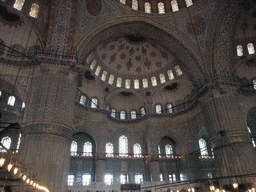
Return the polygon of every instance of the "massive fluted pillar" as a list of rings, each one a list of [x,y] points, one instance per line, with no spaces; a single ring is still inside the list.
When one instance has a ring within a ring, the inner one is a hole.
[[[219,88],[208,92],[204,97],[203,103],[204,109],[206,113],[207,125],[208,132],[210,133],[212,146],[213,146],[215,158],[217,165],[217,176],[224,176],[245,175],[255,173],[256,169],[255,164],[253,160],[255,158],[255,154],[248,131],[247,132],[246,122],[240,108],[239,101],[234,87],[228,86],[223,86]],[[239,183],[247,183],[252,182],[252,179],[245,177],[241,177],[234,179],[234,177],[231,179],[223,180],[223,184],[229,184],[236,181]]]
[[[49,188],[51,192],[62,192],[66,191],[67,181],[67,177],[69,169],[70,159],[70,147],[73,130],[72,126],[73,122],[76,90],[76,76],[70,71],[69,67],[56,66],[52,65],[41,65],[36,74],[34,80],[34,84],[30,102],[27,110],[26,119],[24,123],[22,131],[23,135],[20,148],[20,159],[25,165],[25,166],[35,174],[37,174],[37,178],[43,181]]]

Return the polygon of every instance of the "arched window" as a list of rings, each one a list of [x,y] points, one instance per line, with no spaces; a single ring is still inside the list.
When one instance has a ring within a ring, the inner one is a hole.
[[[98,100],[97,98],[92,98],[91,104],[91,108],[97,108]]]
[[[252,143],[253,147],[256,147],[256,144],[254,138],[252,138]],[[250,134],[252,134],[251,131],[251,130],[248,126],[247,129]]]
[[[125,136],[123,135],[119,137],[119,156],[128,156],[128,138]]]
[[[99,65],[96,69],[95,74],[97,76],[100,74],[101,68]]]
[[[253,83],[253,87],[256,91],[256,80],[254,78]]]
[[[177,75],[181,75],[182,73],[181,68],[177,65],[175,66],[175,70],[177,74]]]
[[[80,98],[80,99],[79,103],[83,105],[87,104],[86,103],[86,96],[82,95]]]
[[[34,3],[33,5],[32,3],[31,9],[29,15],[32,17],[37,18],[39,10],[39,5]]]
[[[151,13],[151,4],[148,2],[146,2],[144,6],[145,6],[145,13]]]
[[[83,156],[92,156],[92,143],[88,141],[84,143],[83,150],[83,154],[84,152]]]
[[[15,0],[15,2],[13,6],[14,8],[20,11],[20,9],[21,11],[24,4],[25,0]]]
[[[157,84],[157,82],[156,77],[151,77],[151,80],[152,86],[156,86]]]
[[[0,91],[0,98],[2,95],[2,91]]]
[[[159,2],[158,5],[158,13],[160,14],[164,14],[165,13],[165,9],[164,4],[163,2]]]
[[[114,75],[110,75],[109,78],[109,79],[108,83],[112,85],[114,81]]]
[[[138,0],[132,0],[132,9],[137,10],[138,10]]]
[[[172,109],[172,105],[171,104],[167,104],[167,113],[172,113],[173,112]]]
[[[6,149],[10,149],[11,143],[11,138],[7,136],[3,138],[2,138],[1,142],[2,144]],[[0,152],[8,152],[6,150],[2,148],[2,146],[0,146]]]
[[[243,56],[243,49],[242,45],[237,45],[237,56]]]
[[[135,79],[137,80],[134,80],[134,87],[135,89],[139,89],[139,80]]]
[[[113,153],[113,144],[109,142],[107,144],[106,142],[106,147],[105,151],[106,153],[106,157],[113,157],[114,156]]]
[[[10,96],[8,99],[7,105],[14,106],[15,102],[15,97],[14,96]]]
[[[164,74],[160,74],[159,76],[161,84],[162,84],[166,82]]]
[[[137,111],[133,110],[131,112],[131,119],[136,119],[136,112]]]
[[[94,57],[93,53],[91,53],[87,58],[86,60],[88,64],[89,64],[93,57]]]
[[[130,89],[130,80],[128,79],[126,79],[125,83],[125,87],[126,89]]]
[[[115,118],[116,116],[116,111],[117,110],[113,109],[111,111],[111,117]]]
[[[126,117],[125,111],[121,111],[120,114],[120,119],[124,120]]]
[[[253,44],[251,43],[250,42],[247,46],[248,52],[250,54],[254,54],[255,53],[255,49]]]
[[[158,147],[159,158],[161,158],[161,150],[159,144]]]
[[[141,116],[144,116],[146,113],[145,108],[143,106],[140,110]]]
[[[95,59],[94,59],[90,66],[90,69],[93,70],[94,70],[95,67],[97,63]]]
[[[199,145],[200,149],[201,157],[208,157],[208,152],[206,142],[205,140],[201,138],[199,141]]]
[[[122,78],[118,77],[117,80],[116,86],[119,87],[121,87],[122,82]]]
[[[68,186],[73,186],[75,178],[74,175],[68,175],[68,179],[67,183],[68,181]]]
[[[17,144],[16,152],[20,151],[19,150],[21,140],[22,134],[20,132]]]
[[[172,0],[171,3],[172,11],[174,12],[179,11],[179,9],[178,5],[177,0]]]
[[[147,79],[143,79],[143,88],[147,88],[148,86],[148,80]]]
[[[126,0],[120,0],[121,3],[126,4]]]
[[[22,106],[21,106],[23,110],[25,107],[25,102],[22,102]]]
[[[162,106],[159,104],[157,104],[155,108],[157,114],[161,114],[162,112]]]
[[[185,0],[187,8],[188,7],[189,7],[193,5],[193,4],[192,0]]]
[[[101,79],[103,81],[105,81],[107,76],[107,72],[105,71],[103,71]]]
[[[173,157],[173,150],[171,145],[170,144],[166,144],[168,145],[165,145],[165,149],[166,157]]]
[[[172,70],[168,70],[167,72],[169,80],[175,79],[174,78],[174,76]]]
[[[71,156],[76,156],[77,154],[77,142],[76,141],[72,141],[71,146]]]
[[[142,155],[141,149],[141,145],[137,143],[133,146],[133,149],[134,157],[138,157],[136,158],[142,157],[141,153]]]

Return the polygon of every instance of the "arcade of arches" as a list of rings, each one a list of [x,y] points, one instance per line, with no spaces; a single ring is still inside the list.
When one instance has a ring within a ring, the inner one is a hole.
[[[255,191],[256,185],[255,143],[256,129],[256,59],[255,55],[256,37],[256,4],[255,0],[125,0],[0,0],[0,142],[0,191],[18,191],[85,192],[134,190],[137,186],[142,191]]]

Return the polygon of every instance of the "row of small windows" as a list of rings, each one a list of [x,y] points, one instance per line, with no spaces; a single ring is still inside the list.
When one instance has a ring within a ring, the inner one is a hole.
[[[12,141],[10,137],[6,136],[7,137],[3,137],[1,141],[1,143],[5,148],[9,150],[11,146],[11,143]],[[18,152],[20,145],[22,135],[20,134],[19,133],[18,144],[17,142],[16,152]],[[0,147],[0,152],[7,152],[1,145]]]
[[[98,106],[98,99],[96,98],[92,98],[90,102],[91,104],[90,103],[91,108],[97,108]],[[88,98],[84,95],[83,94],[80,98],[79,103],[82,105],[86,105],[87,99]]]
[[[160,74],[159,77],[160,83],[162,84],[166,82],[166,80],[167,76],[169,80],[170,80],[174,79],[174,75],[172,70],[168,70],[167,73],[167,75],[163,74]],[[95,75],[98,77],[101,71],[101,67],[99,66],[96,67],[97,63],[96,60],[93,60],[90,66],[90,70],[94,70],[96,66]],[[133,85],[134,89],[139,89],[141,86],[140,80],[136,79],[133,81]],[[124,84],[126,89],[130,89],[132,87],[132,83],[130,79],[126,79]],[[149,80],[146,78],[145,77],[142,81],[142,87],[144,88],[148,88],[149,86]],[[182,75],[182,71],[179,65],[176,65],[174,68],[175,71],[178,76]],[[151,77],[151,85],[153,86],[158,86],[157,77],[153,76],[155,77]],[[114,83],[115,78],[114,75],[111,74],[109,77],[108,82],[111,85],[115,84]],[[120,77],[118,77],[116,82],[116,86],[121,88],[123,79]],[[103,70],[101,78],[102,81],[106,81],[107,79],[107,72]]]
[[[249,43],[248,42],[247,47],[248,54],[255,54],[255,49],[253,43]],[[243,46],[241,45],[237,45],[237,56],[243,56],[244,54]]]
[[[160,14],[164,14],[166,12],[165,9],[165,4],[163,2],[159,2],[157,5],[159,15]],[[177,0],[172,0],[171,3],[171,7],[173,12],[179,11],[179,6]],[[152,11],[151,4],[148,2],[147,1],[144,5],[145,13],[152,13]],[[138,0],[132,0],[132,9],[137,10],[138,10],[139,6],[138,8]],[[189,7],[193,5],[193,1],[191,0],[185,0],[186,6]],[[121,3],[126,4],[126,0],[120,0]]]
[[[39,5],[35,3],[33,4],[32,5],[29,13],[29,17],[30,16],[34,18],[37,18],[39,10]],[[25,2],[25,0],[15,0],[15,2],[13,6],[14,8],[20,11],[21,11]],[[5,2],[5,0],[1,0],[4,2]]]
[[[127,115],[128,115],[126,111],[122,110],[121,112],[120,110],[120,114],[119,118],[123,120],[126,119],[127,119]],[[136,119],[138,116],[137,112],[135,110],[131,110],[129,116],[130,114],[130,118],[132,119]],[[111,117],[116,118],[117,116],[117,111],[115,109],[111,109],[111,114],[110,112]],[[140,110],[140,112],[139,116],[144,116],[146,113],[145,109],[143,106]]]
[[[16,105],[15,104],[16,99],[15,96],[9,96],[8,98],[7,105],[12,106]],[[22,106],[21,106],[23,110],[25,107],[25,102],[22,102]],[[2,95],[2,91],[0,91],[0,98]]]

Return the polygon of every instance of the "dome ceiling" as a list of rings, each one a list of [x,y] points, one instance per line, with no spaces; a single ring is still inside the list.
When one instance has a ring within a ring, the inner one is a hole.
[[[101,63],[106,69],[109,73],[111,71],[112,73],[126,75],[147,76],[154,73],[159,72],[166,68],[169,69],[170,64],[176,59],[165,49],[161,46],[154,43],[149,40],[145,39],[140,42],[133,42],[126,37],[122,37],[105,43],[100,44],[94,52],[94,56],[96,56],[97,63]]]

